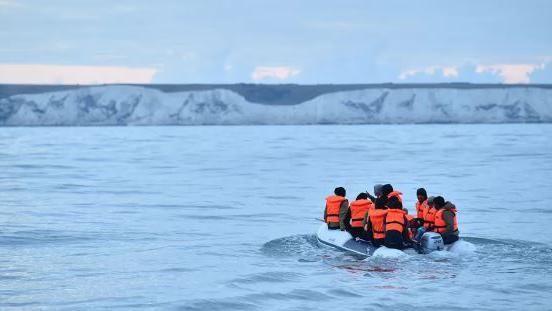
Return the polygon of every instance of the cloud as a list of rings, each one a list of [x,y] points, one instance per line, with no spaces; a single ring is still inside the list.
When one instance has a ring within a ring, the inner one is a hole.
[[[257,66],[251,74],[251,78],[256,81],[264,80],[266,79],[270,79],[285,80],[293,76],[298,75],[301,71],[298,69],[291,67],[282,66],[278,67]]]
[[[488,72],[499,75],[503,80],[503,82],[508,84],[517,83],[530,83],[530,74],[538,68],[542,67],[544,64],[498,64],[494,65],[478,65],[476,69],[476,73],[481,73]]]
[[[458,70],[456,67],[446,67],[442,68],[442,73],[444,77],[456,77],[459,75]]]
[[[412,77],[418,76],[419,75],[434,76],[437,78],[441,77],[447,78],[458,77],[458,68],[453,66],[439,66],[435,65],[427,67],[424,68],[410,69],[403,71],[399,74],[399,80],[406,80]]]
[[[158,70],[154,68],[136,68],[109,66],[81,66],[59,65],[37,64],[0,64],[0,83],[23,84],[93,84],[116,83],[150,83]]]
[[[441,66],[435,65],[421,68],[409,69],[400,72],[398,79],[407,82],[461,82],[484,83],[497,83],[514,84],[518,83],[523,84],[538,81],[548,81],[548,75],[545,71],[547,63],[524,64],[493,64],[487,65],[481,64],[475,65],[471,64],[467,64],[460,66]]]

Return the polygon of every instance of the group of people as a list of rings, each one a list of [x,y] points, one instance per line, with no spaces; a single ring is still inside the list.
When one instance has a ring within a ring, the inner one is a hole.
[[[359,193],[355,200],[349,203],[346,197],[346,190],[342,187],[335,188],[333,195],[327,197],[324,212],[324,220],[330,230],[346,230],[355,238],[371,241],[374,246],[385,246],[390,248],[401,249],[419,242],[424,233],[430,231],[441,234],[445,244],[453,243],[459,239],[458,225],[455,205],[447,201],[441,196],[428,196],[424,188],[417,189],[417,200],[415,206],[416,216],[409,215],[407,209],[403,207],[402,193],[393,189],[391,184],[374,186],[374,196],[367,192]]]

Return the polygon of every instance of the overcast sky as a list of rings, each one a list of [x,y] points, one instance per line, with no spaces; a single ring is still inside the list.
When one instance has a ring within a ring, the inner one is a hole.
[[[320,1],[279,0],[275,1],[231,0],[166,1],[58,0],[0,0],[0,83],[99,83],[122,82],[149,83],[362,83],[401,82],[455,82],[552,83],[552,0],[412,1]]]

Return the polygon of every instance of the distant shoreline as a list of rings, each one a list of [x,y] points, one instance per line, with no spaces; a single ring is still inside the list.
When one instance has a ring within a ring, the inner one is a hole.
[[[524,88],[552,89],[552,84],[484,84],[458,82],[454,83],[391,83],[357,84],[260,84],[246,83],[224,84],[202,84],[198,83],[190,84],[92,84],[88,85],[70,84],[0,84],[0,99],[22,94],[34,94],[70,90],[81,88],[111,86],[135,86],[153,89],[168,93],[192,91],[201,91],[217,89],[226,89],[237,93],[252,102],[275,105],[294,105],[314,98],[321,95],[330,93],[368,89],[457,89],[461,90],[472,89],[501,89]]]
[[[536,87],[529,85],[508,86],[472,85],[460,85],[442,84],[438,88],[426,83],[422,88],[409,85],[397,85],[393,88],[376,85],[328,85],[312,86],[290,85],[240,85],[153,85],[61,86],[32,87],[28,86],[15,86],[10,89],[15,95],[0,98],[0,126],[18,126],[35,125],[44,126],[61,125],[65,126],[82,125],[262,125],[337,124],[391,124],[442,123],[552,123],[552,86]]]

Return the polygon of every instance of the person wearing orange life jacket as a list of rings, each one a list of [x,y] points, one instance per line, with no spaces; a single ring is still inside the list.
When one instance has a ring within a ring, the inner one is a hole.
[[[402,197],[403,193],[399,191],[393,191],[387,195],[388,199],[388,200],[394,197],[398,199],[398,201],[402,203]]]
[[[388,200],[393,197],[397,197],[400,202],[402,203],[402,197],[403,193],[399,191],[394,190],[392,185],[390,184],[386,184],[381,187],[382,197],[384,197]]]
[[[403,249],[405,247],[405,243],[409,243],[410,241],[408,226],[409,221],[408,220],[405,212],[402,208],[402,203],[397,196],[391,196],[387,204],[388,209],[387,214],[385,218],[385,232],[384,245],[389,248],[399,249]]]
[[[434,196],[429,196],[425,202],[427,203],[421,206],[421,213],[423,217],[421,218],[417,218],[410,222],[413,229],[416,228],[416,233],[414,236],[413,241],[418,242],[420,241],[424,233],[428,231],[431,231],[433,227],[436,210],[433,204]],[[419,197],[418,203],[420,199]]]
[[[432,231],[433,229],[434,224],[435,214],[437,211],[434,206],[434,197],[430,196],[427,201],[427,207],[424,213],[424,225],[425,231]]]
[[[378,247],[384,243],[385,239],[385,217],[387,214],[387,209],[385,205],[386,201],[386,197],[383,196],[376,199],[375,206],[374,210],[369,210],[365,217],[365,223],[364,228],[371,240],[374,246]]]
[[[370,240],[364,229],[363,222],[364,217],[368,211],[374,209],[374,204],[368,197],[368,193],[361,193],[357,196],[356,200],[350,203],[349,210],[346,219],[350,219],[350,226],[349,231],[354,238],[360,238],[366,240]]]
[[[345,218],[349,208],[348,200],[345,198],[346,194],[346,190],[342,187],[337,187],[334,191],[334,195],[326,197],[326,203],[324,211],[324,220],[327,224],[329,230],[337,229],[346,230],[350,224],[345,223]]]
[[[445,202],[444,197],[438,196],[433,200],[436,210],[434,224],[434,232],[440,233],[442,237],[445,244],[450,244],[456,242],[459,238],[459,234],[457,218],[457,213],[455,205],[450,202]]]
[[[427,192],[424,188],[419,188],[416,193],[417,195],[417,200],[415,205],[416,211],[416,217],[418,218],[422,218],[423,220],[424,215],[424,211],[428,208],[427,199],[428,199]]]

